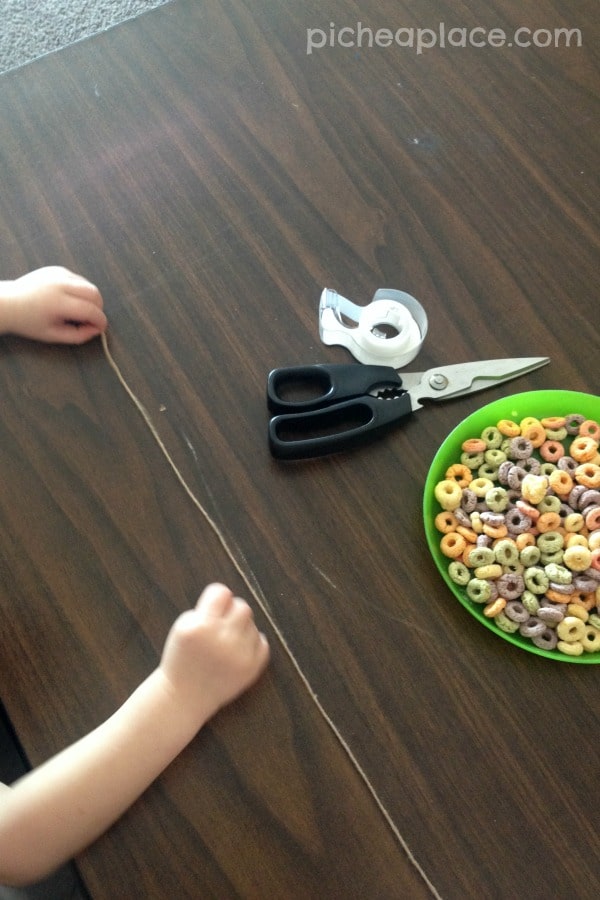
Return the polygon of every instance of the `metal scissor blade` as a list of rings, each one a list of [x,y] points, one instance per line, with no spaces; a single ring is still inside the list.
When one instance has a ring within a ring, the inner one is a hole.
[[[404,386],[411,395],[413,409],[419,408],[423,399],[444,400],[476,392],[528,373],[549,363],[550,359],[546,357],[533,357],[529,358],[514,358],[478,361],[432,368],[424,373],[402,373],[401,377]]]

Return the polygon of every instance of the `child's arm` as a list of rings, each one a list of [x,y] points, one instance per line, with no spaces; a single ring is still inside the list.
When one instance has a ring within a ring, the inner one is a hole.
[[[265,637],[256,629],[250,607],[222,585],[212,584],[204,590],[195,608],[178,617],[169,634],[159,666],[137,689],[113,716],[85,737],[0,793],[0,883],[19,885],[37,881],[92,842],[123,813],[196,734],[203,724],[221,707],[235,698],[254,682],[267,664],[269,651]]]
[[[59,266],[50,266],[36,270],[11,281],[0,281],[0,334],[9,333],[36,340],[61,343],[80,344],[98,335],[106,329],[107,321],[103,309],[103,302],[99,289],[81,276]]]

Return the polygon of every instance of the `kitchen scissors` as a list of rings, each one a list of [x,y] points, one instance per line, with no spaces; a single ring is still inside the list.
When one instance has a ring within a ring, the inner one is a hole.
[[[273,414],[268,427],[269,446],[273,456],[280,459],[298,459],[316,457],[352,448],[399,423],[421,407],[424,400],[438,401],[450,399],[476,392],[530,372],[550,362],[548,357],[533,357],[479,361],[436,367],[421,373],[403,373],[401,377],[393,368],[386,366],[351,364],[322,364],[277,368],[269,373],[267,385],[267,405]]]

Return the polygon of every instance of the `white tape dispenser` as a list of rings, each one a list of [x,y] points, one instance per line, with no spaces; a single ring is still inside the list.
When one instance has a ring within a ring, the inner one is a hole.
[[[404,367],[416,357],[426,336],[428,325],[427,315],[419,302],[406,292],[390,289],[378,289],[369,305],[362,307],[350,301],[331,289],[325,288],[321,295],[319,309],[319,332],[321,340],[328,345],[340,345],[345,347],[362,363],[372,365],[387,365],[396,369]]]

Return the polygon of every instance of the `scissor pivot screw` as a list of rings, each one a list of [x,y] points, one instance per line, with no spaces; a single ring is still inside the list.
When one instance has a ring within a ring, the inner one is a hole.
[[[443,390],[448,386],[449,382],[448,378],[439,372],[438,374],[434,374],[430,377],[429,382],[430,387],[435,390]]]

